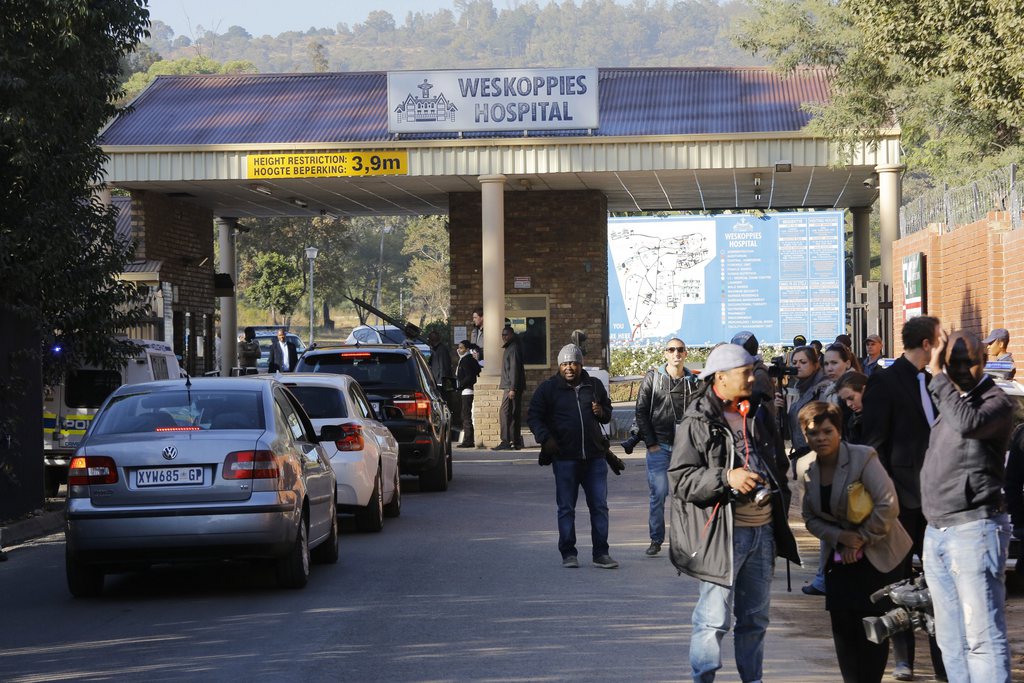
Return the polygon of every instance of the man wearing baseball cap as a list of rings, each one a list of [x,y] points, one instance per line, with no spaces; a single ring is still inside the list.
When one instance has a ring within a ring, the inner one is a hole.
[[[606,447],[600,425],[610,422],[612,414],[611,401],[602,383],[591,378],[582,367],[583,355],[579,347],[569,343],[558,352],[558,372],[538,386],[531,399],[527,415],[528,424],[538,443],[542,444],[539,464],[552,466],[555,480],[559,538],[558,543],[563,568],[578,568],[575,527],[575,507],[580,486],[584,490],[590,514],[593,564],[599,568],[614,569],[619,564],[610,557],[608,540],[609,520],[607,501],[607,474]]]
[[[1007,351],[1009,340],[1009,333],[1007,329],[1003,328],[996,328],[981,342],[988,347],[987,353],[989,361],[1006,361],[1014,363],[1013,354]],[[1007,379],[1013,379],[1015,372],[1015,368],[1007,375]]]
[[[866,355],[861,361],[863,374],[869,377],[877,368],[883,352],[883,346],[881,337],[876,334],[869,334],[865,339],[865,349]]]
[[[797,546],[787,521],[788,504],[787,463],[777,461],[771,440],[753,417],[749,401],[754,383],[753,367],[755,360],[741,345],[723,343],[710,353],[701,376],[707,384],[704,393],[690,404],[675,437],[669,471],[670,489],[673,493],[670,533],[670,558],[678,570],[700,580],[699,597],[693,612],[690,657],[693,681],[704,683],[711,682],[722,665],[721,640],[735,617],[734,646],[738,674],[743,681],[761,681],[775,555],[779,555],[799,564]]]

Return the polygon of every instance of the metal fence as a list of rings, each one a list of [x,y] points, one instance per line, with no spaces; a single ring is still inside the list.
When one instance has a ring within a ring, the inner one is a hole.
[[[941,224],[945,232],[950,232],[961,226],[984,219],[990,211],[1006,211],[1010,213],[1012,229],[1023,228],[1021,199],[1024,188],[1024,180],[1019,176],[1017,164],[1012,164],[962,187],[934,189],[900,208],[900,236],[906,236],[923,229],[932,224]]]

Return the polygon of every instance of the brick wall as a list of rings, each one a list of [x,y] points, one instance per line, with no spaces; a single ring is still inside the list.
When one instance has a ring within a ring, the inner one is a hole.
[[[1024,231],[1011,231],[1009,214],[1005,212],[990,212],[986,219],[962,226],[949,233],[942,232],[941,226],[933,226],[896,241],[893,246],[894,286],[893,297],[895,354],[901,353],[899,332],[903,322],[904,295],[901,277],[902,257],[922,251],[926,256],[927,314],[939,317],[946,329],[968,329],[984,337],[992,328],[1003,327],[1009,330],[1011,340],[1010,351],[1024,343],[1024,281],[1014,277],[1015,267],[1024,257]],[[1018,363],[1024,359],[1024,350],[1020,350]]]
[[[588,336],[586,364],[606,368],[607,326],[605,309],[608,287],[607,256],[607,201],[602,193],[590,191],[566,192],[509,191],[504,194],[505,230],[505,288],[507,294],[547,295],[549,303],[549,354],[551,365],[544,369],[527,369],[527,390],[523,403],[524,430],[526,408],[535,387],[554,372],[558,349],[570,341],[572,331],[581,328]],[[472,310],[482,303],[482,209],[480,193],[457,193],[450,195],[451,283],[451,320],[453,326],[470,326]],[[475,402],[477,440],[490,446],[497,442],[497,389],[478,387]],[[532,287],[528,290],[515,290],[513,284],[516,276],[530,276]],[[488,363],[501,360],[488,358]]]
[[[157,192],[132,192],[132,232],[137,245],[136,257],[162,261],[160,280],[178,288],[178,301],[174,305],[174,350],[185,359],[183,366],[191,374],[200,374],[214,368],[213,348],[215,299],[213,286],[214,254],[213,216],[211,211],[180,198],[173,198]],[[185,348],[185,328],[189,329],[189,346]],[[199,349],[196,342],[198,337],[203,337],[204,347]]]

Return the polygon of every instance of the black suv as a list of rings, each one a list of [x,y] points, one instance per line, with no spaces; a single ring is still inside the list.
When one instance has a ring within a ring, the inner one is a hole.
[[[405,416],[401,419],[381,419],[399,443],[399,467],[402,474],[419,476],[421,490],[445,491],[452,476],[452,464],[449,409],[434,384],[430,370],[421,353],[414,347],[379,344],[356,344],[324,347],[312,347],[300,358],[296,371],[301,372],[326,372],[350,375],[361,385],[379,417],[384,418],[381,407],[389,405],[399,408]]]

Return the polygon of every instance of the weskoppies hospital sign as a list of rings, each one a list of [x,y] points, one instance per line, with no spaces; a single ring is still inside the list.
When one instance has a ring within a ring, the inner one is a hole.
[[[594,68],[581,69],[508,69],[452,71],[408,71],[388,73],[389,133],[517,131],[580,129],[598,128],[598,70]]]

